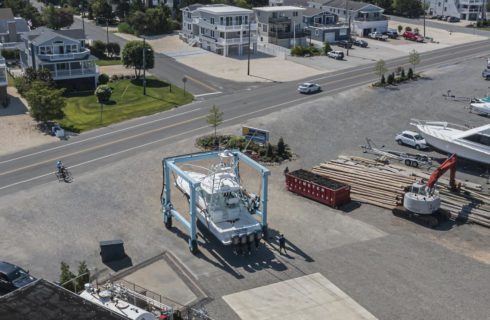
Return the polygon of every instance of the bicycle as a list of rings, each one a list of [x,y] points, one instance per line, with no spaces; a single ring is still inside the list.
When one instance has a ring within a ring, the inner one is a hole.
[[[68,183],[72,182],[72,177],[71,173],[66,167],[62,167],[59,171],[56,172],[56,176],[59,182],[65,181],[63,182]]]

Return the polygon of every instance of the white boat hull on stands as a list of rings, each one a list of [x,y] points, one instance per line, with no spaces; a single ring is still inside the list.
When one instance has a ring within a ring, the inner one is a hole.
[[[480,103],[471,103],[470,106],[470,111],[485,115],[490,115],[490,103],[478,102]]]

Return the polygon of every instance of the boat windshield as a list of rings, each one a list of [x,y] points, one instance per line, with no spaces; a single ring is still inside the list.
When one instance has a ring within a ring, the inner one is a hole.
[[[420,140],[418,141],[425,139],[420,135],[418,134],[414,136],[415,140]]]
[[[490,136],[478,133],[473,135],[471,135],[463,138],[466,140],[467,140],[480,144],[490,147]]]

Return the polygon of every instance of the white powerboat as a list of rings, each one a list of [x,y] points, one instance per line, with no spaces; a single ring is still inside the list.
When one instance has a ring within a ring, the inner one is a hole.
[[[470,112],[474,112],[485,115],[490,115],[490,103],[486,102],[475,102],[470,104]]]
[[[417,120],[412,120],[411,125],[415,125],[430,146],[450,154],[457,154],[459,157],[490,165],[490,124],[474,128],[470,128],[446,122],[427,121]]]
[[[194,180],[200,182],[200,188],[197,194],[197,216],[201,223],[210,230],[213,235],[225,245],[235,244],[233,245],[258,243],[263,236],[261,224],[250,214],[259,206],[259,198],[255,195],[247,193],[241,185],[236,173],[233,162],[233,155],[225,151],[220,154],[221,160],[219,164],[213,166],[209,169],[196,166],[194,168],[204,169],[208,172],[204,173],[192,171],[184,171]],[[188,197],[190,193],[190,188],[188,183],[182,177],[178,176],[175,181],[178,189]]]

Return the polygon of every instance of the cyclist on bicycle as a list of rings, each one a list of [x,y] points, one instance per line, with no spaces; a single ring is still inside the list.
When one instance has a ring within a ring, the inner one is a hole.
[[[58,160],[56,164],[56,165],[58,172],[58,173],[62,174],[64,170],[63,171],[64,167],[64,166],[62,162],[60,161],[62,160]]]

